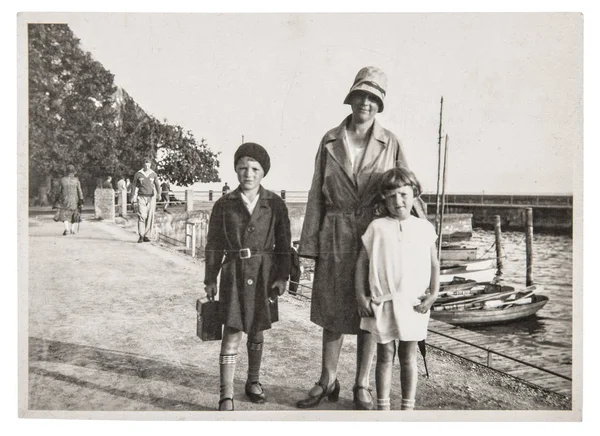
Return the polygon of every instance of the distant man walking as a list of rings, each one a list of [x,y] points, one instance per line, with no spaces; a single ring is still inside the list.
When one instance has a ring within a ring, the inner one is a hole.
[[[226,181],[224,185],[222,188],[222,194],[223,196],[227,194],[230,190],[230,188],[227,183]]]
[[[138,228],[139,238],[138,243],[151,241],[148,237],[152,230],[156,206],[157,198],[161,190],[157,174],[151,168],[151,161],[149,158],[144,160],[144,167],[140,170],[136,172],[132,184],[131,204],[138,204],[133,210],[137,210],[138,220]]]
[[[165,212],[166,211],[169,204],[170,185],[168,181],[166,180],[160,185],[161,187],[161,201],[165,203],[163,208]]]
[[[111,176],[107,176],[107,177],[102,184],[102,188],[105,189],[113,189],[112,182],[112,178]]]

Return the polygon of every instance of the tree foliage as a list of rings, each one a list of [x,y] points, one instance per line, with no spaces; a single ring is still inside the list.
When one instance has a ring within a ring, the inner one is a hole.
[[[77,168],[79,178],[90,193],[98,180],[108,175],[131,175],[141,167],[141,161],[146,157],[156,158],[158,150],[164,158],[158,164],[158,175],[174,183],[185,186],[198,181],[207,182],[218,181],[218,154],[211,151],[203,139],[198,145],[193,135],[180,127],[161,122],[145,113],[126,92],[114,86],[114,76],[80,47],[80,43],[66,24],[28,24],[29,106],[29,161],[31,194],[35,194],[39,186],[47,184],[49,179],[63,177],[67,165],[72,164]]]

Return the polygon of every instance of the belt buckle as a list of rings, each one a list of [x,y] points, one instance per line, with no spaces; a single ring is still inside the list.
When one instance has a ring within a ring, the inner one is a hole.
[[[249,248],[243,248],[239,250],[239,255],[240,259],[247,259],[251,257],[251,249]]]

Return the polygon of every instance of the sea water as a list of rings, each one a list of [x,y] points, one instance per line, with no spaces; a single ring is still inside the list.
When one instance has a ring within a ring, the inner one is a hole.
[[[488,336],[493,336],[496,343],[510,346],[506,353],[526,361],[542,360],[544,367],[558,367],[557,371],[569,376],[572,361],[573,327],[573,241],[569,235],[533,234],[533,268],[532,273],[533,283],[542,289],[538,293],[549,298],[548,303],[531,318],[502,325],[467,328]],[[526,277],[526,251],[525,232],[503,232],[501,239],[504,253],[502,283],[517,288],[525,287]],[[472,238],[463,245],[478,247],[478,257],[492,257],[496,254],[494,243],[495,239],[493,231],[474,229]]]

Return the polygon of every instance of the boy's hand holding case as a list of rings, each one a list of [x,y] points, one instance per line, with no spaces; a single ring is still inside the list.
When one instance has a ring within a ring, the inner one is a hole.
[[[222,340],[222,322],[219,309],[219,301],[211,301],[205,298],[197,299],[196,310],[197,308],[197,336],[204,341]]]

